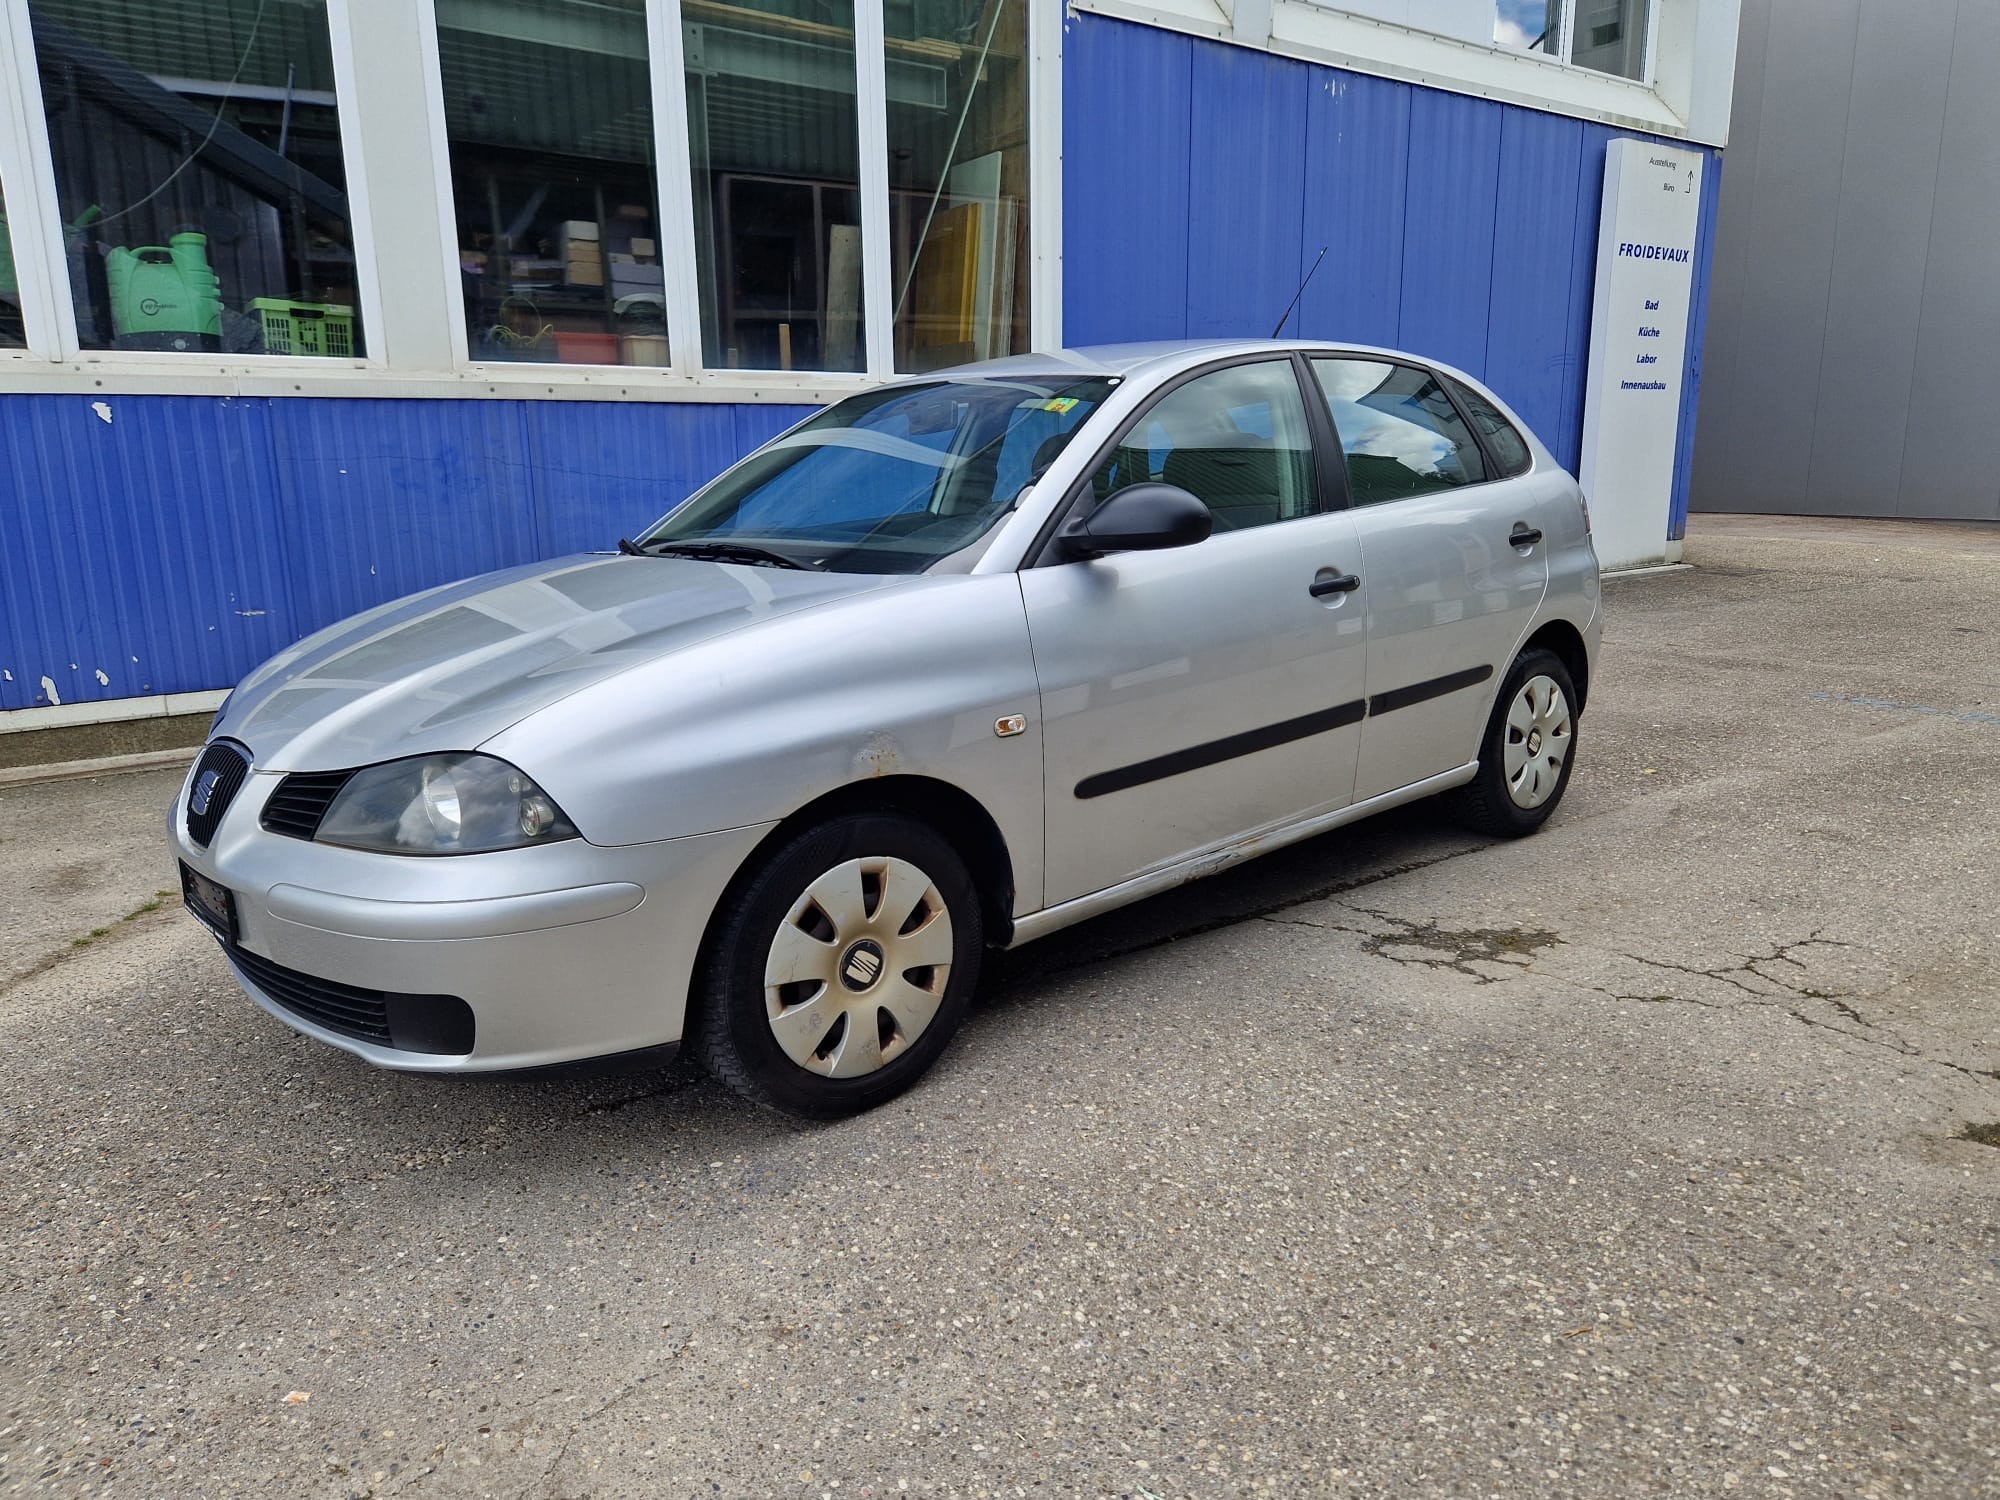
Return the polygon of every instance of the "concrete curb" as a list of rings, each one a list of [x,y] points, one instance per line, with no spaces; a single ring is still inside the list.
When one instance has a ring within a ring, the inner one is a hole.
[[[190,764],[199,747],[140,752],[140,753],[41,765],[0,768],[0,789],[42,783],[148,771]]]

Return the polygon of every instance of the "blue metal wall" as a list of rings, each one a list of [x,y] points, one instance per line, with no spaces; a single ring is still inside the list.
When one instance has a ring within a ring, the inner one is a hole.
[[[1064,44],[1064,329],[1072,345],[1116,339],[1268,335],[1322,245],[1328,250],[1287,332],[1405,348],[1465,368],[1492,384],[1569,467],[1579,460],[1605,144],[1629,131],[1331,68],[1087,14],[1067,19]],[[1709,150],[1670,534],[1680,536],[1685,523],[1694,416],[1721,155]]]
[[[0,711],[46,704],[45,675],[63,703],[225,687],[283,644],[346,614],[427,585],[542,556],[608,545],[803,413],[794,407],[513,401],[112,397],[106,422],[83,396],[0,397]],[[1571,466],[1579,454],[1597,222],[1607,128],[1086,15],[1065,21],[1064,310],[1066,342],[1268,334],[1320,246],[1329,247],[1290,331],[1412,348],[1487,378]],[[1683,525],[1720,158],[1709,153],[1672,531]]]
[[[422,587],[543,556],[602,547],[655,517],[744,452],[806,414],[808,408],[762,405],[173,397],[106,397],[107,423],[86,396],[0,396],[0,711],[48,704],[40,678],[49,676],[62,703],[226,687],[280,647],[340,617]]]

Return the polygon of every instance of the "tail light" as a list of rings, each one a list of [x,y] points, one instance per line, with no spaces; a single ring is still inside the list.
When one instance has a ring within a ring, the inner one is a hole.
[[[1587,536],[1591,534],[1591,520],[1587,497],[1579,489],[1579,501],[1584,525]]]

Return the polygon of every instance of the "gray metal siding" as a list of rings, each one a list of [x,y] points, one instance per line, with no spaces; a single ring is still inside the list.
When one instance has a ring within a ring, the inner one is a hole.
[[[2000,7],[1991,0],[1966,0],[1959,6],[1937,170],[1938,189],[1932,214],[1899,506],[1900,514],[2000,520],[2000,473],[1990,461],[1991,434],[2000,405],[2000,275],[2000,63]]]
[[[2000,519],[2000,478],[1975,441],[2000,407],[2000,371],[1990,353],[2000,342],[2000,285],[1992,246],[2000,240],[2000,9],[1988,1],[1745,0],[1729,171],[1724,183],[1701,392],[1691,505],[1698,510]]]

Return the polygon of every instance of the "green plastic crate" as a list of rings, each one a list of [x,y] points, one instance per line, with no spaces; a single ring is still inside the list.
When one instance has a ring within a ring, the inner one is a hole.
[[[354,358],[353,309],[344,305],[306,303],[274,298],[252,298],[248,308],[258,316],[262,326],[265,350],[267,354],[347,358]]]

